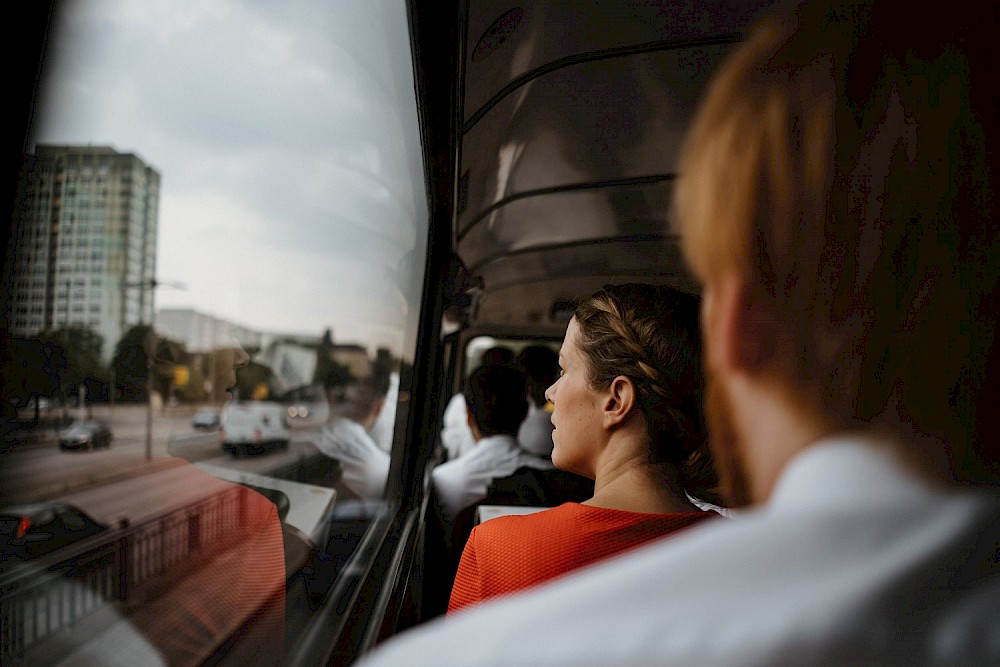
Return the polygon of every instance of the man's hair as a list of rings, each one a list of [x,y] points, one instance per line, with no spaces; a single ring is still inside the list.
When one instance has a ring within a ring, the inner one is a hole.
[[[479,366],[494,365],[513,365],[516,361],[515,353],[512,349],[502,346],[494,346],[484,351]]]
[[[726,271],[744,279],[752,303],[766,315],[757,368],[777,379],[790,399],[832,428],[877,428],[913,442],[906,457],[929,472],[961,480],[997,479],[994,426],[987,430],[997,398],[997,358],[994,335],[1000,250],[995,218],[996,92],[996,7],[977,14],[967,5],[936,7],[904,2],[805,2],[792,12],[763,21],[717,74],[694,121],[681,162],[677,206],[686,257],[699,279],[709,286]]]
[[[503,364],[490,364],[477,368],[468,378],[464,395],[477,427],[484,437],[501,434],[516,436],[520,425],[527,413],[528,407],[524,375],[514,367]]]
[[[596,390],[604,390],[618,376],[627,376],[636,388],[639,406],[647,426],[651,462],[675,464],[687,491],[695,496],[714,499],[715,478],[711,471],[702,407],[703,387],[698,297],[668,287],[634,283],[619,285],[608,285],[579,303],[574,314],[578,329],[578,347],[587,362],[590,385]]]
[[[532,400],[537,407],[546,404],[545,393],[558,377],[559,369],[558,353],[549,346],[541,344],[526,346],[517,356],[517,364],[524,374],[527,384],[527,390]]]

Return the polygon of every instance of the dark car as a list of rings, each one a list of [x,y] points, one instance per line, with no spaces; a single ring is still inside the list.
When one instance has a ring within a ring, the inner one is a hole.
[[[220,418],[220,411],[215,408],[200,408],[194,415],[192,419],[192,426],[197,429],[206,429],[210,430],[219,428],[221,423]]]
[[[79,509],[66,503],[38,503],[0,508],[0,561],[32,559],[106,530],[108,526],[98,522]]]
[[[74,424],[60,433],[60,448],[65,449],[71,449],[82,448],[93,449],[97,447],[109,447],[112,439],[112,432],[108,426],[100,422],[89,421]]]

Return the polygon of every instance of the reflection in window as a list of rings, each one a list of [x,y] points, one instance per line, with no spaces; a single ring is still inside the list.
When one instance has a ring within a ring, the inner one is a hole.
[[[395,432],[413,360],[428,226],[404,4],[395,2],[231,3],[225,8],[166,2],[139,7],[124,0],[66,3],[55,19],[38,111],[24,165],[19,230],[44,229],[44,250],[30,234],[17,234],[15,274],[36,277],[42,290],[20,283],[1,305],[11,356],[19,360],[14,393],[4,398],[26,430],[55,439],[69,422],[100,421],[111,428],[110,446],[3,460],[4,501],[72,504],[95,520],[95,534],[60,545],[49,557],[62,566],[1,582],[2,607],[28,617],[68,596],[80,602],[0,638],[0,659],[30,662],[56,651],[71,662],[85,643],[91,660],[129,653],[184,664],[207,661],[218,650],[281,657],[293,651],[338,585],[372,519],[394,501],[383,496]],[[26,406],[41,396],[61,408],[45,413]]]

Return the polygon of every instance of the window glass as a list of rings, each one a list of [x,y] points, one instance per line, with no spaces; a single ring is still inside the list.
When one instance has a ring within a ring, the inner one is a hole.
[[[57,4],[15,218],[13,290],[0,305],[4,335],[4,455],[0,490],[4,516],[30,505],[64,503],[87,516],[56,543],[0,557],[1,663],[44,663],[52,656],[112,663],[124,654],[140,663],[185,664],[262,655],[290,662],[306,637],[323,637],[312,627],[335,593],[341,572],[360,570],[352,559],[373,518],[394,507],[384,491],[396,425],[414,357],[428,230],[405,3],[367,0],[277,3],[230,0],[209,3],[94,1]],[[91,443],[68,428],[85,421],[107,425],[112,435]],[[45,290],[30,290],[29,276],[44,279]],[[45,230],[43,247],[26,231]]]

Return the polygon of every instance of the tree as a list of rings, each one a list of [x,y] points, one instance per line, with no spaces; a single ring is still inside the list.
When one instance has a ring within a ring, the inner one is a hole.
[[[256,362],[251,362],[236,370],[237,384],[236,388],[237,396],[242,400],[252,399],[257,400],[265,400],[274,394],[273,382],[274,374],[270,367]]]
[[[156,346],[153,359],[155,371],[154,380],[154,388],[162,396],[167,396],[172,394],[171,390],[173,386],[175,377],[175,369],[177,365],[186,364],[189,356],[183,343],[159,336],[156,341]]]
[[[148,350],[151,345],[152,327],[148,325],[135,325],[128,330],[116,344],[111,364],[115,385],[112,389],[120,400],[138,402],[148,400],[147,387]]]
[[[321,386],[326,389],[340,392],[355,379],[347,366],[339,363],[334,357],[334,346],[331,330],[327,328],[317,349],[317,356],[313,379],[313,384]]]
[[[186,363],[188,356],[183,344],[163,337],[157,336],[150,325],[140,324],[129,329],[116,344],[111,366],[114,374],[116,395],[123,401],[141,402],[148,400],[147,382],[150,354],[152,348],[155,372],[153,379],[153,389],[166,396],[172,383],[174,363]]]
[[[63,350],[65,364],[60,379],[62,394],[73,394],[80,385],[87,386],[87,396],[96,397],[104,393],[107,380],[107,371],[101,359],[104,340],[100,334],[86,326],[78,324],[72,324],[65,328],[55,330],[39,337],[43,340]]]
[[[2,369],[4,410],[9,413],[9,409],[15,405],[23,405],[33,398],[59,395],[61,378],[65,363],[63,350],[51,341],[45,341],[35,338],[10,337],[5,328],[2,337],[2,354],[0,354],[0,365]],[[38,403],[36,399],[35,404],[35,419],[38,419]]]
[[[323,384],[333,368],[336,364],[333,358],[333,352],[334,346],[332,336],[332,330],[328,328],[324,333],[316,351],[316,362],[314,367],[313,384]]]

